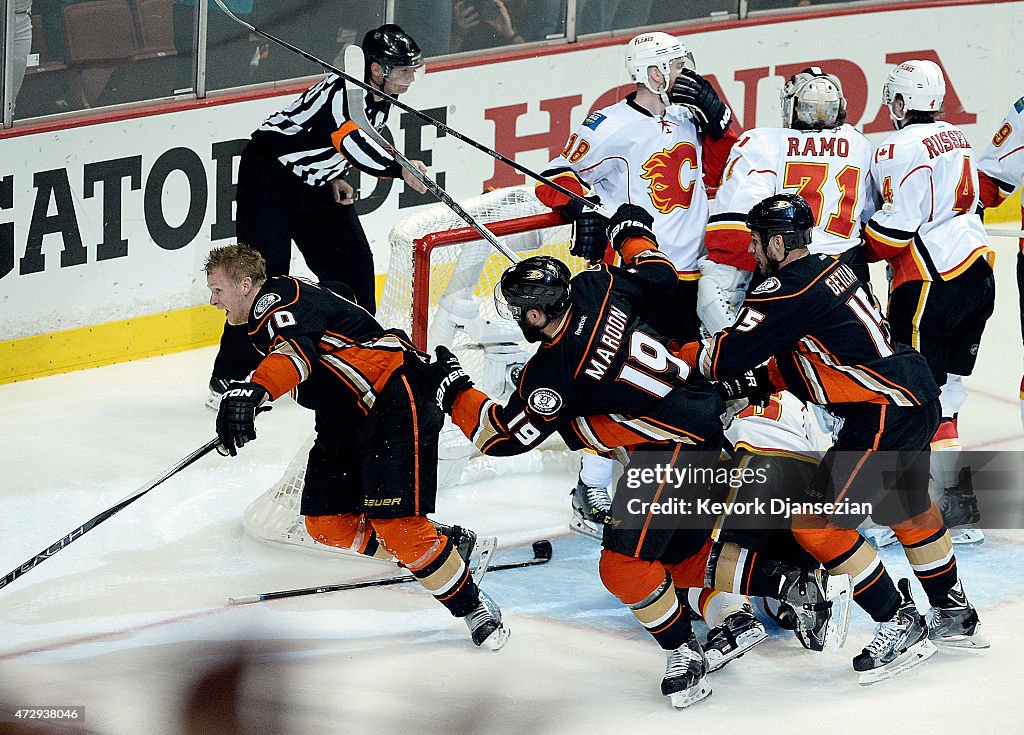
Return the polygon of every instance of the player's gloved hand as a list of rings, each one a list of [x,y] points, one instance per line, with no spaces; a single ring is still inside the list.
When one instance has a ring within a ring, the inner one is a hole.
[[[263,386],[250,382],[232,383],[224,393],[220,403],[216,423],[216,429],[220,444],[217,451],[224,455],[237,456],[237,449],[257,438],[254,423],[256,414],[270,409],[270,406],[260,408],[260,404],[269,394]]]
[[[574,223],[586,212],[592,212],[594,208],[586,206],[583,202],[571,198],[567,203],[557,209],[568,223]],[[596,195],[589,195],[582,199],[595,205],[600,205],[600,198]]]
[[[584,211],[575,222],[575,231],[570,253],[575,256],[586,259],[592,265],[598,263],[603,259],[608,245],[607,231],[608,221],[605,217],[593,211]]]
[[[653,231],[653,216],[645,209],[636,205],[621,204],[609,222],[607,236],[615,250],[620,253],[625,242],[630,238],[636,237],[645,238],[657,245],[657,239]]]
[[[441,345],[435,348],[436,360],[424,369],[426,382],[429,387],[435,392],[435,398],[438,405],[446,414],[451,414],[455,401],[459,394],[473,387],[474,383],[464,370],[456,357],[447,347]]]
[[[739,377],[734,379],[718,381],[715,385],[717,391],[724,401],[732,401],[744,398],[749,399],[752,404],[764,404],[774,390],[770,380],[767,366],[761,366],[745,372]]]
[[[684,69],[669,91],[669,99],[672,103],[684,105],[695,111],[702,120],[705,131],[713,140],[720,140],[729,129],[732,119],[731,110],[722,101],[710,83],[695,71]]]

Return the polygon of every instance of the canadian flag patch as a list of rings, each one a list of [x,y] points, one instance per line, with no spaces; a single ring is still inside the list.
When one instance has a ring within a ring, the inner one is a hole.
[[[894,157],[894,144],[882,145],[876,150],[875,157],[875,162],[877,163],[887,159],[891,161]]]

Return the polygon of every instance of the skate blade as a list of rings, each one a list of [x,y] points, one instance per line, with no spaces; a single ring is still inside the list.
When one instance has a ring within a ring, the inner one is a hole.
[[[960,527],[949,530],[951,541],[954,545],[967,545],[980,543],[984,542],[985,538],[983,530],[971,527]]]
[[[598,527],[574,515],[570,519],[568,526],[570,530],[581,535],[600,541],[603,541],[603,531]]]
[[[924,662],[936,653],[936,646],[928,639],[923,639],[891,662],[881,667],[868,671],[859,673],[858,683],[863,686],[869,685],[892,678]]]
[[[672,705],[676,709],[684,709],[710,696],[712,692],[711,684],[704,678],[691,688],[678,692],[673,693],[668,696]]]
[[[929,638],[929,640],[937,646],[945,648],[968,649],[985,649],[990,647],[990,643],[980,632],[980,624],[975,628],[975,632],[971,635],[963,635],[943,637]]]
[[[715,671],[723,667],[731,661],[741,657],[755,646],[768,638],[766,631],[762,628],[752,630],[740,635],[736,641],[736,648],[728,652],[722,652],[715,649],[709,649],[704,652],[707,660],[709,673]]]
[[[498,651],[505,645],[510,635],[510,629],[503,624],[497,628],[485,639],[481,642],[480,647],[493,651]]]
[[[488,569],[497,546],[497,537],[493,536],[478,536],[470,556],[471,576],[478,587]]]
[[[843,575],[829,576],[826,585],[826,597],[832,604],[832,613],[826,627],[825,650],[839,650],[843,648],[847,638],[853,594],[852,584],[849,575]]]

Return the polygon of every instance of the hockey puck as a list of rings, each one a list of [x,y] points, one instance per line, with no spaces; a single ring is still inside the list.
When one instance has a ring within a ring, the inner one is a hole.
[[[551,559],[553,551],[551,543],[549,540],[538,540],[533,543],[532,547],[535,558],[542,559]]]

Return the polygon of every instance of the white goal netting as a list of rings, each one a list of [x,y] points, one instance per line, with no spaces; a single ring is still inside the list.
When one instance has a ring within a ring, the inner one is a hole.
[[[447,206],[440,204],[425,207],[398,222],[391,230],[389,270],[376,318],[386,327],[405,329],[419,349],[432,352],[435,345],[444,344],[452,349],[477,386],[493,397],[504,398],[511,392],[517,371],[536,348],[525,343],[517,326],[496,316],[492,293],[509,262]],[[558,256],[576,273],[587,263],[569,255],[571,228],[534,196],[531,186],[499,189],[460,203],[479,223],[487,225],[510,248],[525,257],[543,254]],[[529,454],[513,458],[487,458],[479,454],[457,427],[446,422],[439,448],[438,490],[503,474],[573,469],[577,460],[558,440],[551,440]],[[311,436],[292,460],[279,481],[250,504],[244,515],[245,532],[260,541],[342,552],[313,542],[298,511]]]

